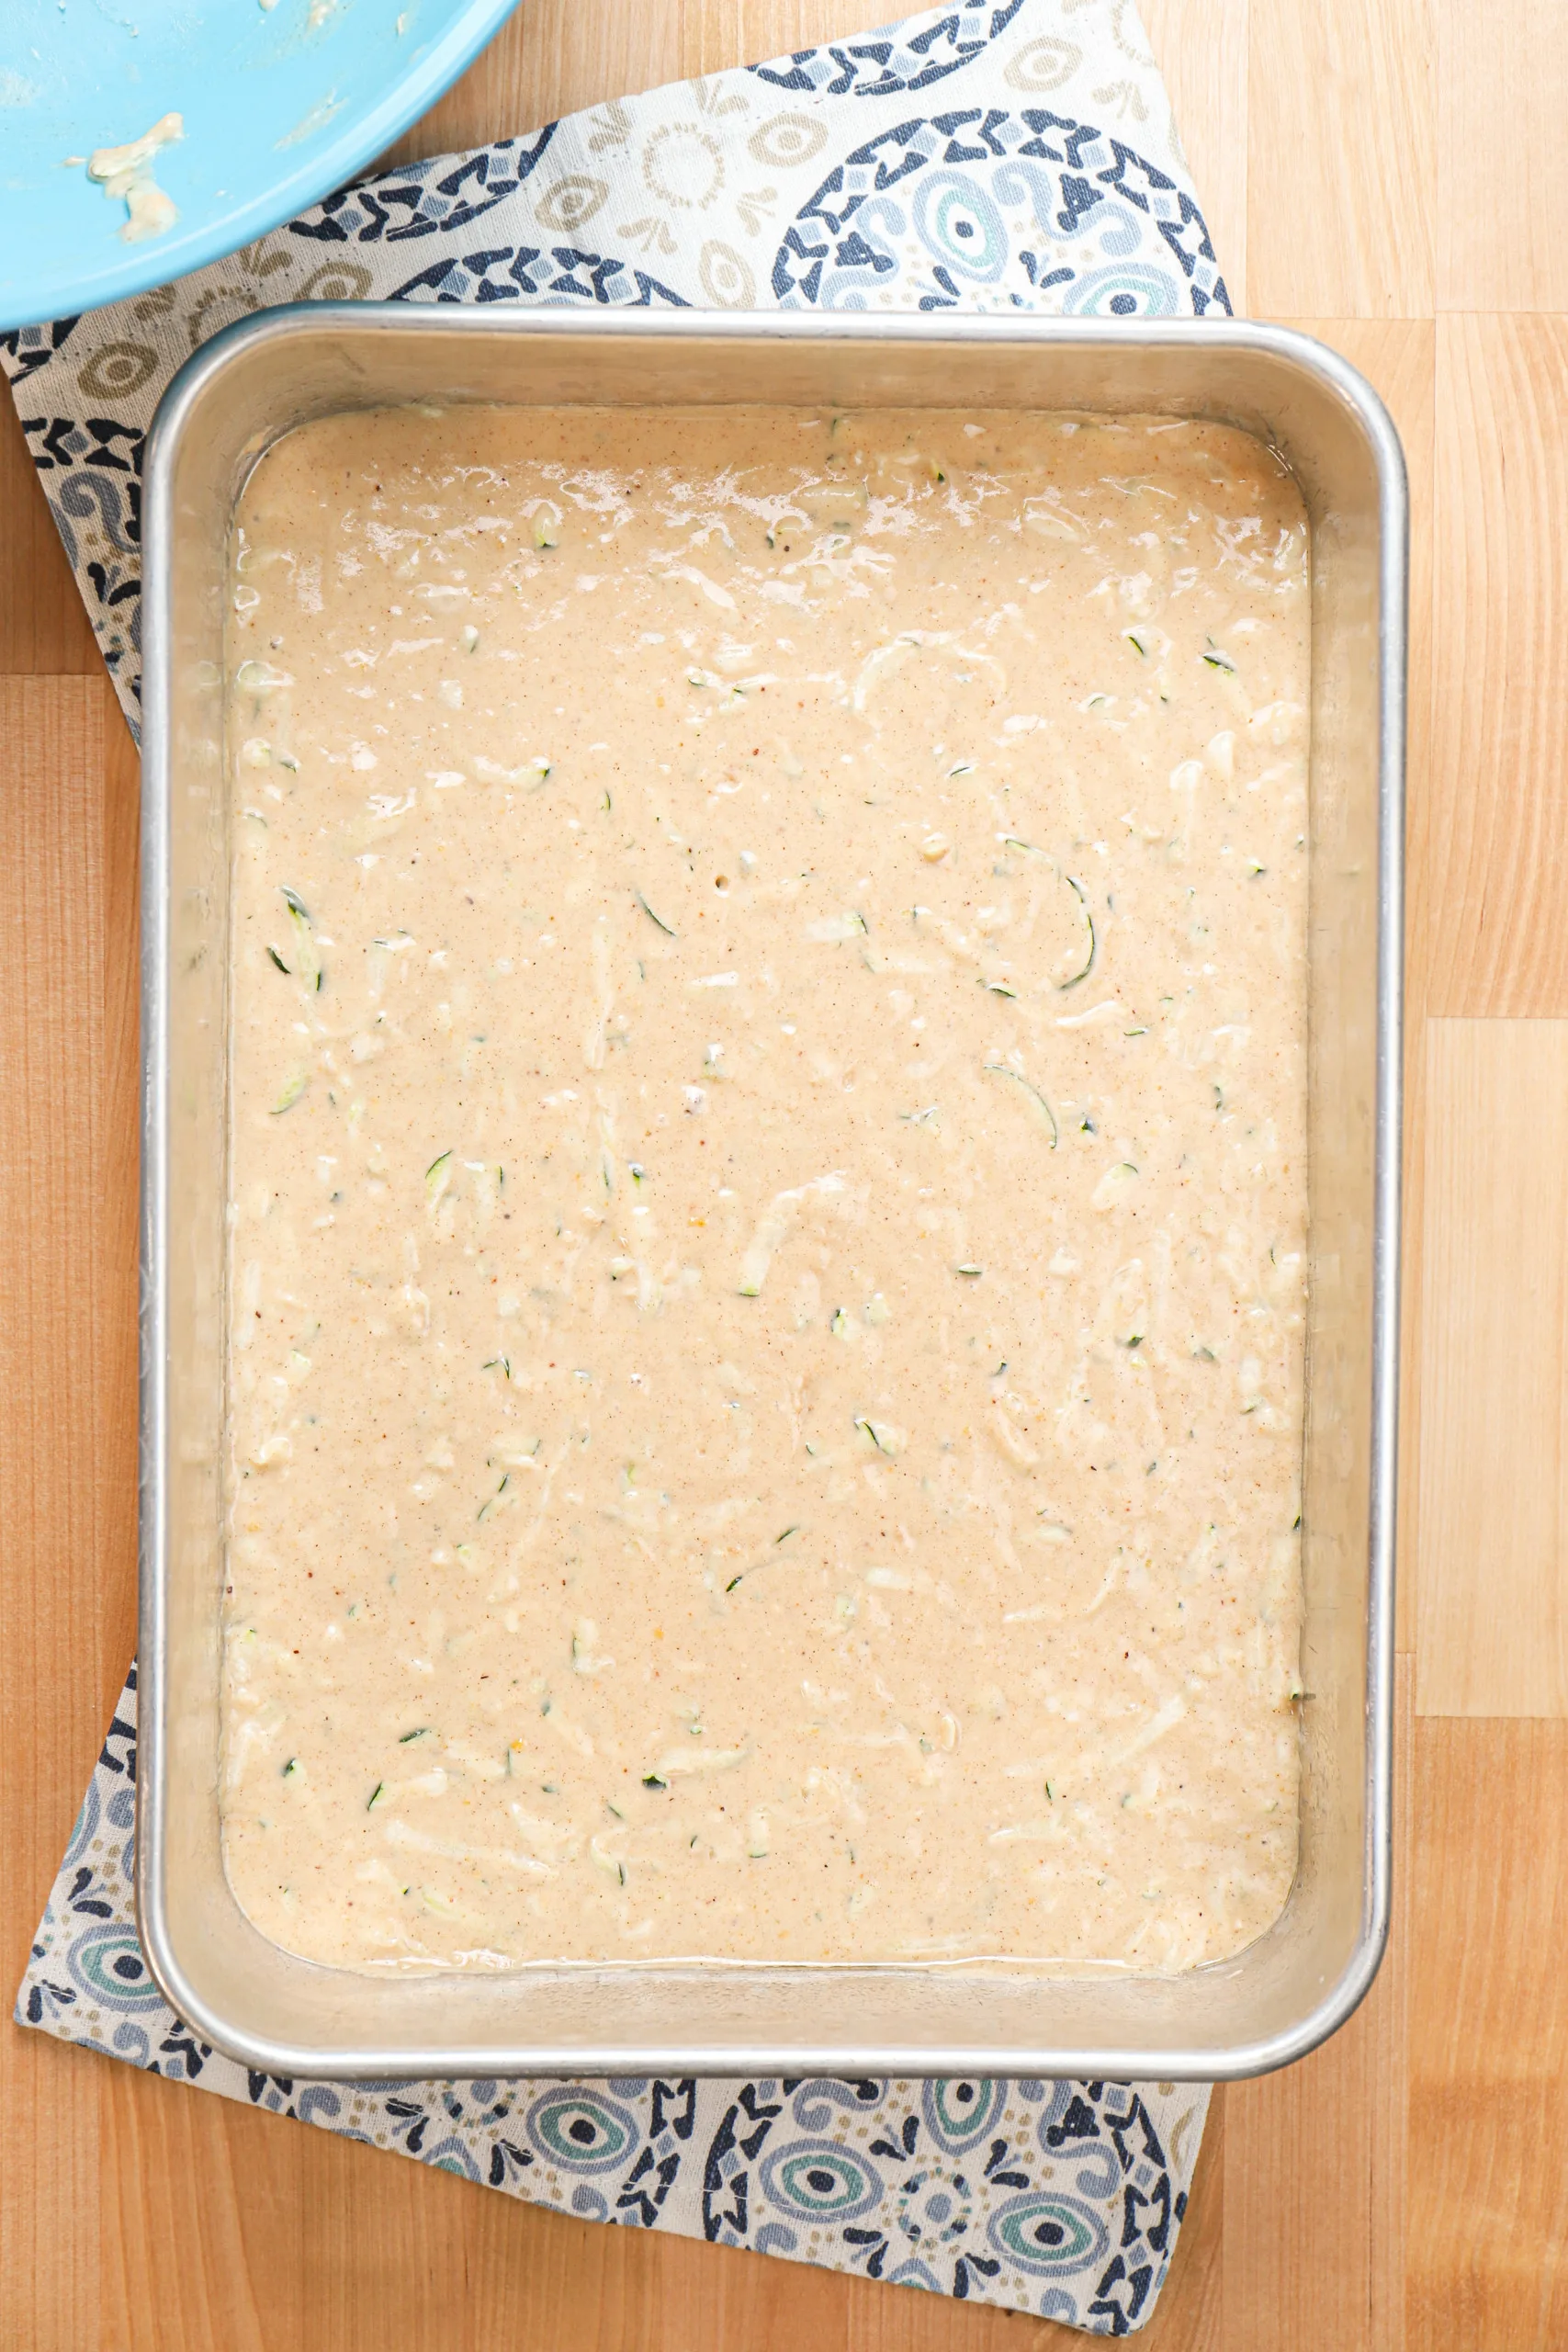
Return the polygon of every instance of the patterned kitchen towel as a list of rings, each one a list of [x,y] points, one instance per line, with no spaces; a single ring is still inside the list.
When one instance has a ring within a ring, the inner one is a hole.
[[[679,2080],[377,2082],[353,2086],[253,2074],[200,2042],[160,1997],[138,1946],[133,1912],[137,1679],[132,1668],[39,1930],[17,2002],[17,2020],[164,2075],[417,2158],[528,2201],[586,2219],[663,2230],[1054,2318],[1099,2335],[1125,2335],[1147,2322],[1164,2281],[1186,2206],[1209,2098],[1208,2086],[1031,2080]]]
[[[182,360],[231,320],[283,300],[344,299],[728,308],[1022,309],[1103,316],[1198,315],[1231,308],[1133,0],[950,0],[950,5],[863,36],[593,109],[537,132],[370,177],[242,252],[172,286],[85,317],[0,336],[0,352],[43,485],[127,717],[137,724],[140,662],[139,473],[144,435],[163,390]],[[363,2139],[577,2216],[660,2228],[1041,2314],[1102,2335],[1128,2335],[1150,2317],[1171,2257],[1202,2134],[1206,2087],[1033,2081],[468,2082],[343,2086],[254,2075],[199,2043],[156,1993],[138,1946],[133,1916],[135,1674],[133,1669],[33,1947],[17,2019],[155,2072]]]
[[[1197,316],[1231,308],[1134,0],[951,0],[949,5],[864,36],[601,107],[523,136],[369,177],[232,256],[165,288],[91,314],[0,334],[0,352],[44,488],[126,715],[136,727],[140,677],[139,475],[143,438],[164,388],[182,361],[226,323],[276,303],[314,299],[733,309],[1019,309],[1096,316]]]

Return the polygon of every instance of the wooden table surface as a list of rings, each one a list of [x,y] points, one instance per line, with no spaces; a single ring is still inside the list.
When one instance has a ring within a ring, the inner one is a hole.
[[[1237,310],[1306,326],[1346,352],[1385,394],[1405,440],[1414,495],[1405,1371],[1402,1484],[1396,1919],[1389,1959],[1365,2007],[1325,2049],[1284,2075],[1217,2093],[1172,2279],[1144,2342],[1159,2352],[1552,2352],[1568,2335],[1568,6],[1542,0],[1152,0],[1145,10]],[[134,1606],[137,764],[10,410],[0,399],[0,855],[11,930],[0,998],[0,1985],[8,2003],[132,1647]],[[175,2086],[7,2025],[0,2029],[0,2345],[7,2352],[939,2352],[1081,2343],[1063,2330],[785,2263],[547,2215],[426,2169]],[[525,0],[504,33],[400,152],[465,145],[625,92],[805,45],[874,19],[879,0]]]

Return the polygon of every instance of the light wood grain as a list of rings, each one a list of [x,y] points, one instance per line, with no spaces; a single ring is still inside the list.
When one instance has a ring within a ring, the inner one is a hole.
[[[1559,0],[1510,0],[1507,7],[1479,6],[1474,0],[1435,0],[1438,21],[1438,148],[1442,183],[1456,195],[1437,214],[1437,301],[1440,311],[1568,311],[1568,251],[1560,230],[1568,199],[1568,148],[1562,136],[1562,110],[1568,82],[1568,12]]]
[[[1250,0],[1143,0],[1142,16],[1169,98],[1177,153],[1186,154],[1235,313],[1247,314],[1247,123]]]
[[[618,95],[637,93],[686,74],[689,21],[701,11],[686,5],[626,6],[611,0],[522,0],[515,13],[468,73],[389,153],[398,160],[463,149],[492,138],[524,132]]]
[[[1561,2162],[1568,2093],[1568,2010],[1562,1962],[1568,1939],[1568,1724],[1419,1719],[1416,1731],[1414,1907],[1421,1925],[1413,1957],[1410,2043],[1410,2220],[1408,2352],[1558,2352],[1568,2340],[1568,2168]]]
[[[134,1190],[126,1200],[124,1136],[136,1134],[135,1055],[129,1093],[109,1067],[124,1052],[127,934],[113,867],[124,859],[128,767],[113,731],[124,729],[102,677],[0,678],[0,869],[6,872],[10,945],[0,1001],[0,1068],[6,1073],[7,1108],[0,1140],[0,1885],[5,1904],[0,1955],[6,1990],[16,1982],[124,1674],[134,1557]],[[8,2181],[31,2180],[30,2195],[0,2194],[0,2312],[30,2313],[62,2344],[73,2341],[72,2313],[91,2305],[98,2255],[99,2143],[49,2097],[49,2066],[36,2036],[0,2033],[0,2098]]]
[[[51,516],[37,488],[33,461],[17,408],[0,390],[0,512],[6,527],[0,564],[0,657],[7,674],[80,674],[96,680],[103,674],[102,659]],[[39,402],[28,401],[24,386],[21,413],[31,419],[41,413]]]
[[[853,0],[661,0],[659,6],[635,0],[523,0],[513,17],[468,74],[389,153],[395,160],[427,155],[540,127],[571,111],[744,62],[759,62],[868,28],[868,11]]]
[[[1568,1014],[1568,925],[1562,921],[1562,844],[1568,823],[1568,539],[1562,524],[1568,506],[1568,320],[1556,317],[1442,317],[1438,327],[1433,719],[1426,940],[1429,1012],[1452,1014]]]
[[[1421,1485],[1417,1619],[1418,1707],[1423,1715],[1568,1716],[1568,1021],[1444,1020],[1428,1022],[1426,1035],[1425,1260],[1429,1299],[1442,1302],[1423,1322]]]
[[[1410,1990],[1417,1918],[1414,1898],[1413,1868],[1416,1851],[1412,1797],[1416,1766],[1415,1669],[1413,1658],[1395,1657],[1393,1876],[1390,1929],[1384,1962],[1358,2020],[1363,2036],[1368,2165],[1366,2222],[1368,2340],[1371,2352],[1406,2352],[1406,2295],[1409,2191]],[[1324,2238],[1320,2216],[1312,2226],[1311,2251],[1321,2261]],[[1320,2144],[1315,2117],[1308,2145]]]
[[[119,2161],[104,2185],[104,2339],[127,2352],[493,2352],[497,2344],[578,2352],[755,2352],[843,2347],[843,2352],[1068,2352],[1084,2341],[1073,2330],[736,2251],[549,2214],[371,2149],[48,2044],[44,2081],[52,2097],[69,2097],[87,2075],[103,2101],[104,2131]],[[1177,2267],[1142,2344],[1151,2352],[1220,2352],[1224,2109],[1221,2099],[1205,2139]],[[27,2337],[28,2352],[73,2352],[85,2336]],[[193,2232],[190,2185],[202,2183]]]
[[[1309,2342],[1340,2352],[1400,2352],[1403,2317],[1398,2282],[1404,2196],[1403,2167],[1409,1928],[1402,1885],[1388,1958],[1366,2002],[1338,2035],[1298,2065],[1227,2091],[1223,2344],[1240,2352],[1297,2352]],[[1400,1662],[1396,1711],[1396,1775],[1402,1796],[1408,1783],[1411,1720],[1409,1665]]]
[[[1432,311],[1434,218],[1436,208],[1432,34],[1428,0],[1355,0],[1355,5],[1303,5],[1303,0],[1251,0],[1248,124],[1248,277],[1252,307],[1258,315],[1421,317]]]

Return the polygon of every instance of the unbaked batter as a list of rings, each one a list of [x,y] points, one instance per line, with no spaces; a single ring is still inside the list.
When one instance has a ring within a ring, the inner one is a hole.
[[[359,413],[297,430],[256,468],[235,531],[231,683],[234,858],[225,1850],[238,1899],[280,1945],[333,1964],[510,1965],[539,1959],[1067,1960],[1168,1971],[1236,1951],[1278,1915],[1295,1869],[1303,1273],[1307,529],[1296,488],[1256,440],[1209,424],[938,413],[497,412]]]

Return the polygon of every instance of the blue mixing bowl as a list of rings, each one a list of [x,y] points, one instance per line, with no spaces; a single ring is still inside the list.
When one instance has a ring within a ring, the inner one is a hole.
[[[221,256],[300,212],[382,152],[448,87],[512,10],[513,0],[0,0],[0,328],[46,322],[144,291]],[[138,140],[171,112],[183,119],[183,138],[161,148],[142,178],[172,200],[177,217],[160,233],[127,241],[128,203],[90,178],[85,162],[96,151]]]

